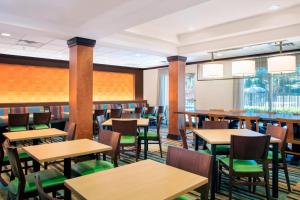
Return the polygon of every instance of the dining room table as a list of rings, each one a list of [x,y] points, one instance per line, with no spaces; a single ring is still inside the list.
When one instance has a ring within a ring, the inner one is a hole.
[[[144,146],[144,159],[147,159],[148,145],[147,135],[149,127],[149,119],[143,118],[111,118],[102,123],[102,126],[108,128],[108,129],[112,129],[112,121],[115,120],[137,120],[137,127],[139,128],[143,128],[144,130],[144,135],[145,139]]]
[[[80,156],[87,155],[104,152],[112,150],[112,147],[97,142],[89,139],[80,139],[76,140],[66,141],[47,144],[41,144],[39,145],[22,147],[24,151],[30,155],[34,159],[35,163],[42,164],[46,162],[51,162],[63,159],[64,161],[64,176],[67,178],[71,178],[71,159]],[[65,191],[65,199],[71,199],[71,193],[67,188]],[[35,168],[34,171],[39,171],[39,168]]]
[[[169,200],[174,199],[206,184],[208,184],[208,179],[204,177],[161,163],[151,160],[143,160],[141,161],[112,169],[94,173],[89,175],[79,177],[71,179],[65,180],[65,186],[70,189],[75,196],[79,199],[97,200],[102,199],[119,200],[123,199],[138,200],[149,200],[162,199]]]
[[[215,199],[216,188],[217,184],[217,169],[218,171],[217,164],[217,160],[216,145],[230,145],[231,141],[231,135],[248,136],[248,137],[255,136],[261,136],[265,135],[248,129],[193,129],[193,133],[195,134],[195,150],[198,151],[199,149],[199,142],[200,138],[206,142],[211,145],[211,153],[213,157],[213,170],[211,188],[211,199]],[[270,142],[272,146],[272,152],[273,150],[272,157],[272,195],[274,198],[278,198],[278,144],[282,141],[277,138],[271,137]]]

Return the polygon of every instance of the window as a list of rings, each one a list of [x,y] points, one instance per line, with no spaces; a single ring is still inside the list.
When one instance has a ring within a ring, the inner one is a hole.
[[[185,109],[188,110],[195,110],[195,81],[196,75],[193,73],[186,73],[185,82]]]
[[[248,78],[244,79],[244,84],[243,93],[244,103],[243,107],[247,110],[278,112],[279,113],[300,113],[300,63],[297,61],[297,71],[293,73],[273,74],[268,74],[267,69],[266,58],[260,58],[256,60],[256,78]],[[297,60],[299,60],[298,57],[297,55]]]

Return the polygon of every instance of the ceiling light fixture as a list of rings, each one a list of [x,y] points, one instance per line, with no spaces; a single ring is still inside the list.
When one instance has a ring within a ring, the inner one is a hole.
[[[271,73],[291,73],[296,71],[296,56],[290,55],[282,55],[282,40],[279,44],[280,49],[280,53],[281,55],[273,57],[268,58],[267,60],[268,68],[268,72]]]
[[[12,35],[8,33],[1,33],[1,36],[6,37],[10,37]]]
[[[202,69],[203,69],[202,75],[204,79],[205,78],[211,79],[214,78],[222,78],[223,76],[223,64],[219,63],[214,63],[214,54],[215,53],[211,52],[211,62],[212,63],[204,64]]]
[[[255,61],[253,60],[241,60],[239,61],[233,61],[232,64],[232,76],[236,77],[251,76],[255,75]]]

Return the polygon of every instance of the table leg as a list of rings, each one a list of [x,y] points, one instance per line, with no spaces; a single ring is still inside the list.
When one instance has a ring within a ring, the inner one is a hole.
[[[35,160],[33,160],[33,168],[34,172],[36,172],[40,171],[40,163]],[[38,145],[39,143],[39,139],[33,139],[33,145]]]
[[[212,176],[211,187],[211,198],[209,199],[213,200],[215,199],[215,195],[217,183],[217,171],[218,167],[217,169],[216,153],[216,146],[215,144],[211,144],[211,151],[213,158]]]
[[[65,158],[64,161],[64,176],[68,179],[72,178],[71,177],[71,158]],[[65,187],[64,194],[64,199],[67,200],[71,200],[71,191]]]
[[[272,152],[273,150],[272,167],[272,195],[274,198],[278,198],[278,145],[277,143],[273,143],[273,148]]]
[[[145,161],[147,158],[148,144],[147,131],[148,133],[148,127],[144,127],[144,157]]]
[[[195,145],[195,151],[198,151],[199,147],[198,144],[199,146],[199,139],[200,139],[198,135],[194,133],[195,135],[195,142],[194,147]]]

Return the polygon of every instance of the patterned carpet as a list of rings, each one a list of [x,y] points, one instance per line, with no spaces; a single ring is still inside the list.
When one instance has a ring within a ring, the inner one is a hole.
[[[286,199],[293,200],[300,200],[300,166],[289,165],[289,175],[293,191],[290,193],[288,192],[283,171],[281,169],[279,172],[279,199],[282,200]],[[164,127],[161,132],[162,132],[163,150],[163,158],[160,157],[158,145],[153,144],[149,146],[148,158],[156,161],[164,163],[165,162],[167,147],[170,146],[181,146],[181,142],[179,141],[170,140],[166,138],[166,131],[167,131]],[[256,200],[265,199],[265,191],[263,187],[258,186],[255,193],[248,193],[248,187],[242,187],[234,188],[233,195],[233,199],[246,200]],[[216,199],[221,200],[228,199],[228,184],[226,177],[222,177],[221,191],[216,194]],[[121,154],[121,158],[119,162],[120,166],[128,164],[136,161],[134,157],[131,153]],[[7,188],[0,184],[0,199],[6,199],[6,193]],[[199,199],[199,194],[196,192],[191,192],[187,195],[193,199]],[[52,165],[50,166],[58,169],[62,171],[64,166],[61,163]],[[188,134],[188,140],[190,149],[193,149],[192,144],[192,134]],[[8,180],[8,176],[6,174],[2,174],[2,177],[6,180]],[[143,154],[141,154],[141,159],[143,159]],[[75,199],[77,197],[72,197]]]

